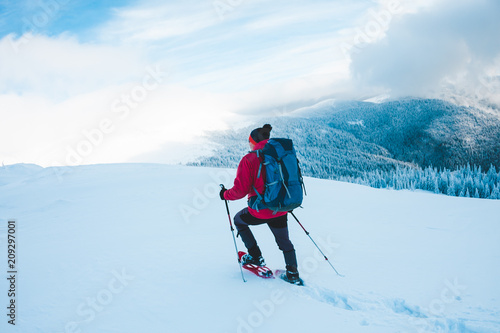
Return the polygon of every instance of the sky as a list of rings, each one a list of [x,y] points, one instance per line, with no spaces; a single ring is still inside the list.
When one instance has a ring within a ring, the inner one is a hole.
[[[499,21],[500,5],[496,0],[293,0],[220,0],[150,1],[0,0],[0,160],[3,164],[35,163],[43,166],[133,162],[177,163],[212,149],[200,136],[207,131],[243,126],[254,116],[281,115],[293,111],[294,106],[311,104],[326,98],[364,99],[387,93],[393,96],[434,96],[450,88],[478,98],[497,98],[500,57]]]

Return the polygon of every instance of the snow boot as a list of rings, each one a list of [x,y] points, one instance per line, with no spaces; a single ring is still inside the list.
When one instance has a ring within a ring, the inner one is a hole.
[[[280,277],[280,278],[289,283],[302,286],[304,284],[302,279],[299,276],[298,269],[294,266],[287,265],[286,268],[286,272],[283,273]]]
[[[241,264],[243,265],[252,264],[258,266],[265,266],[265,262],[263,257],[261,256],[255,258],[253,257],[249,254],[246,254],[241,257]]]

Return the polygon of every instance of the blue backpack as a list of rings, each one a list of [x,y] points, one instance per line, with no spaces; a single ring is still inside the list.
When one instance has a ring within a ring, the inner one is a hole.
[[[265,166],[265,190],[262,194],[258,192],[254,186],[253,188],[257,195],[250,198],[248,206],[258,211],[267,208],[275,212],[288,212],[298,207],[302,204],[303,196],[305,189],[301,172],[295,150],[291,139],[275,138],[269,140],[261,150],[251,151],[256,153],[261,162],[258,172],[257,178],[261,177],[262,166]]]

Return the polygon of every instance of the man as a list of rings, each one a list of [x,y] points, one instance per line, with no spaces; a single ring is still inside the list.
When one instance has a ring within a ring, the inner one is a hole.
[[[274,236],[279,249],[283,251],[286,268],[286,272],[281,278],[288,282],[295,284],[302,284],[297,268],[297,261],[294,247],[289,238],[287,223],[287,212],[274,212],[269,209],[259,209],[258,211],[250,207],[246,207],[237,213],[234,218],[234,222],[240,236],[249,253],[242,257],[242,264],[253,264],[264,267],[265,263],[261,251],[249,227],[264,224],[268,225]],[[233,187],[229,189],[222,188],[220,194],[221,200],[238,200],[248,195],[248,200],[257,195],[254,188],[261,194],[264,194],[265,184],[265,168],[262,168],[259,176],[259,170],[261,162],[255,151],[263,148],[270,138],[270,133],[272,129],[271,125],[267,124],[260,128],[254,129],[250,134],[249,139],[249,143],[251,151],[243,157],[239,164]]]

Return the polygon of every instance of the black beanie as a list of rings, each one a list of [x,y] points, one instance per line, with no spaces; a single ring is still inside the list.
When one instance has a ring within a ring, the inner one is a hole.
[[[270,124],[266,124],[261,128],[257,128],[252,131],[249,139],[255,141],[253,142],[257,143],[261,141],[266,140],[270,138],[270,133],[272,129],[272,128]]]

